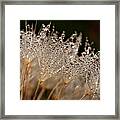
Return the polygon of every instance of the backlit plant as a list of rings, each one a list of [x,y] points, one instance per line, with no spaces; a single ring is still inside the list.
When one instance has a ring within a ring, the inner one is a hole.
[[[31,27],[28,23],[25,27],[26,27],[25,31],[20,31],[20,87],[20,98],[23,100],[38,100],[42,99],[47,100],[45,99],[56,100],[74,100],[72,99],[81,100],[93,100],[91,99],[99,100],[100,98],[100,53],[99,51],[95,52],[95,48],[91,47],[93,43],[93,42],[89,43],[88,37],[86,37],[85,44],[82,44],[83,39],[82,38],[82,33],[77,33],[76,31],[72,34],[70,38],[65,39],[65,31],[64,31],[60,34],[59,32],[55,30],[55,26],[52,26],[51,23],[47,25],[42,24],[42,26],[37,35],[35,32],[35,29],[33,29],[33,24]],[[79,57],[78,52],[78,50],[84,46],[84,50]]]

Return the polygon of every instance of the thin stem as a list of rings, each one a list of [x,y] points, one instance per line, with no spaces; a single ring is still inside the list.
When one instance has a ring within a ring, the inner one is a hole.
[[[37,100],[40,100],[46,89],[43,87],[40,93],[37,98]]]
[[[49,95],[48,97],[48,101],[52,95],[54,91],[58,86],[61,82],[61,79],[52,90]]]
[[[37,96],[37,93],[39,89],[39,87],[41,80],[39,80],[37,86],[36,91],[35,89],[35,94],[33,98],[33,100],[35,100]]]
[[[63,85],[60,90],[58,94],[58,99],[60,99],[60,96],[64,87],[64,85]]]

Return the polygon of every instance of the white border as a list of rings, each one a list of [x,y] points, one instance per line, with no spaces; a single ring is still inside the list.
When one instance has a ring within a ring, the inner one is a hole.
[[[70,6],[62,5],[26,5],[28,6],[22,5],[5,5],[5,115],[114,115],[115,113],[115,5],[68,5]],[[101,59],[100,63],[101,65],[100,75],[101,79],[100,84],[101,100],[95,101],[81,101],[77,100],[71,101],[73,100],[67,101],[21,101],[19,98],[19,82],[20,84],[19,73],[20,59],[19,52],[19,40],[20,20],[24,19],[22,20],[29,19],[40,20],[71,20],[69,19],[76,20],[100,20],[100,47]]]

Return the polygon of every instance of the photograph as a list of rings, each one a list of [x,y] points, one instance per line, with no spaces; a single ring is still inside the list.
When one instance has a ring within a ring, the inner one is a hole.
[[[23,100],[99,100],[100,98],[100,20],[20,20],[20,99]]]
[[[20,99],[23,100],[100,100],[100,20],[20,20]]]

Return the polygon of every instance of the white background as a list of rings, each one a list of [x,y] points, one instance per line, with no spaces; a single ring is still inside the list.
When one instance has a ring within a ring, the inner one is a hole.
[[[22,5],[5,5],[5,114],[8,115],[114,115],[115,113],[115,6],[113,5],[67,5],[69,6],[63,5],[26,5],[28,6]],[[28,100],[20,100],[20,89],[19,91],[20,83],[20,71],[19,73],[20,65],[20,41],[19,37],[20,33],[20,20],[25,20],[30,20],[71,20],[100,20],[100,62],[101,66],[100,73],[100,91],[101,93],[100,100],[96,100],[92,101],[88,100],[87,101],[83,100],[64,100],[60,101],[60,100],[56,101],[38,100],[34,101]]]

